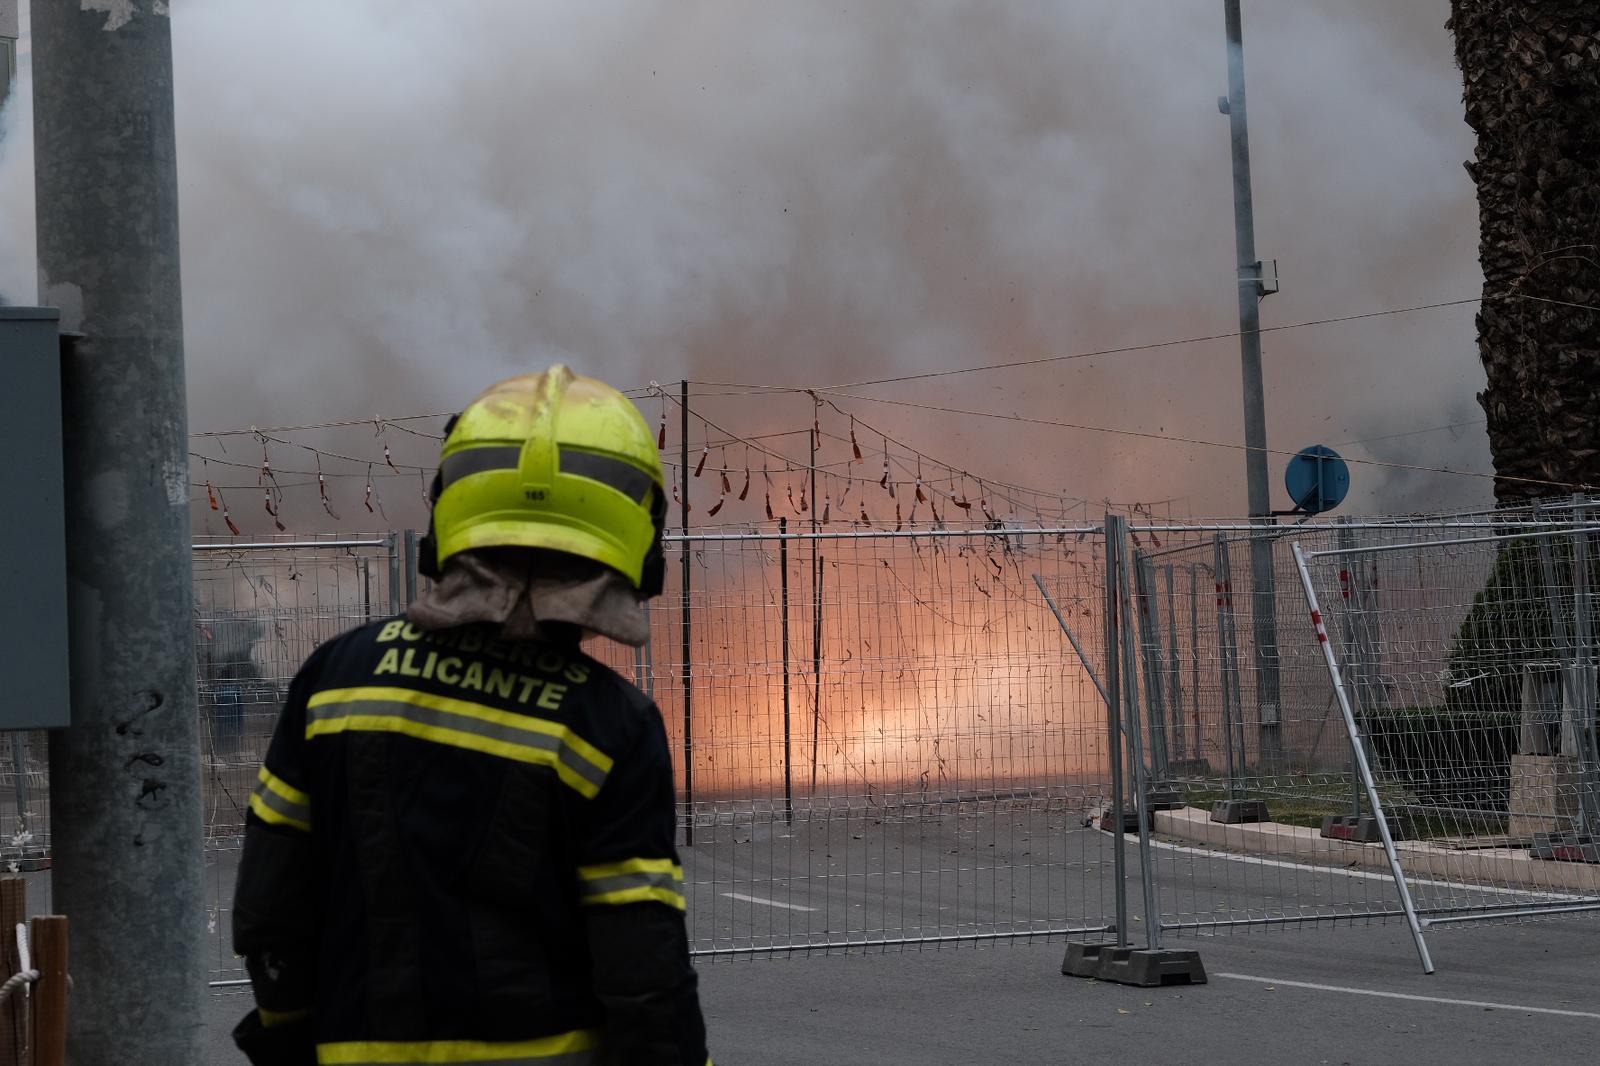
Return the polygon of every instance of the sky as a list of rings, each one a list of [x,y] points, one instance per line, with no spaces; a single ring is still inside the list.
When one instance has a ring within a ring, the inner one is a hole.
[[[561,360],[627,389],[691,379],[692,388],[690,445],[809,428],[814,402],[801,389],[1211,337],[1132,352],[825,391],[823,462],[846,460],[850,415],[869,462],[850,468],[876,481],[886,434],[905,478],[921,453],[930,482],[945,467],[1084,500],[1157,503],[1170,515],[1238,515],[1245,510],[1233,231],[1222,7],[1218,0],[802,3],[490,2],[172,0],[190,430],[195,432],[369,419],[457,409],[491,381]],[[1356,464],[1347,513],[1433,511],[1490,504],[1490,480],[1441,472],[1491,470],[1476,391],[1483,387],[1470,303],[1310,327],[1282,326],[1474,298],[1481,289],[1474,190],[1461,164],[1472,153],[1442,0],[1244,0],[1243,11],[1258,254],[1277,261],[1282,290],[1262,303],[1269,448],[1290,451],[1318,442],[1381,465]],[[220,532],[203,483],[222,489],[246,532],[271,530],[255,473],[265,449],[276,469],[328,472],[329,508],[310,474],[297,475],[278,506],[293,529],[384,526],[362,506],[367,473],[393,525],[422,520],[416,472],[384,468],[432,462],[433,440],[369,425],[338,430],[196,440],[195,451],[251,468],[195,462],[197,528]],[[0,118],[0,290],[16,303],[35,299],[29,94],[23,83]],[[805,435],[714,449],[710,467],[731,466],[734,491],[766,447],[806,462]],[[651,423],[668,413],[676,451],[677,407],[640,393]],[[885,493],[868,484],[875,518],[889,522]],[[1279,507],[1283,456],[1269,461]],[[753,500],[722,517],[759,518]],[[402,424],[437,433],[439,419]],[[799,483],[780,473],[777,498]]]

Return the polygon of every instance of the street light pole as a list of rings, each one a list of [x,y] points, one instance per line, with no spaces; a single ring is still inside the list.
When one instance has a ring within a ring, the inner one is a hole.
[[[1224,0],[1228,56],[1228,96],[1219,100],[1219,107],[1230,119],[1237,269],[1236,286],[1239,312],[1248,511],[1254,523],[1273,525],[1268,477],[1260,331],[1259,302],[1268,291],[1263,281],[1262,263],[1256,259],[1242,39],[1242,22],[1239,0]],[[1256,535],[1251,542],[1252,612],[1260,752],[1261,761],[1269,770],[1279,766],[1282,758],[1279,663],[1275,611],[1275,579],[1272,539]]]

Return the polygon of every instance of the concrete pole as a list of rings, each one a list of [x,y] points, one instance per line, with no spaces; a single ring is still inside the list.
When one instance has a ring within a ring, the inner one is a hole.
[[[4,108],[16,75],[16,44],[19,34],[19,0],[0,0],[0,109]],[[6,295],[0,291],[0,307],[11,302]]]
[[[1260,339],[1259,301],[1264,294],[1260,261],[1256,259],[1243,59],[1242,28],[1239,0],[1224,0],[1228,53],[1229,96],[1218,102],[1230,119],[1237,269],[1237,297],[1239,310],[1248,507],[1252,520],[1267,525],[1273,524],[1267,466],[1266,437]],[[1252,608],[1260,756],[1267,770],[1276,769],[1282,762],[1279,662],[1276,634],[1273,540],[1265,536],[1251,538]]]
[[[127,0],[109,5],[34,3],[32,25],[40,299],[62,310],[62,327],[85,335],[62,361],[72,726],[50,736],[55,906],[71,919],[74,945],[69,1054],[74,1066],[200,1066],[205,985],[203,863],[191,562],[170,23],[165,0]]]

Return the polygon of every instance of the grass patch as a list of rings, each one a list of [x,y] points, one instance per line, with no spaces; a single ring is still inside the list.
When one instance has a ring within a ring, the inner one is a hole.
[[[1353,791],[1350,781],[1331,776],[1313,781],[1245,784],[1238,792],[1239,797],[1266,800],[1271,819],[1276,823],[1320,829],[1326,816],[1353,814]],[[1440,812],[1406,789],[1380,789],[1380,796],[1390,817],[1400,817],[1409,839],[1423,840],[1505,835],[1508,819],[1502,812],[1466,810],[1458,812]],[[1181,782],[1176,785],[1188,805],[1207,810],[1216,802],[1230,798],[1225,782],[1210,782],[1199,784]],[[1372,813],[1364,793],[1361,806],[1362,813]]]

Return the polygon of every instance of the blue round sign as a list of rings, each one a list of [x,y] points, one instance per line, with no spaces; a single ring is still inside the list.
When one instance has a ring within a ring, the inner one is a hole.
[[[1343,501],[1351,484],[1348,464],[1328,446],[1316,445],[1303,449],[1289,461],[1285,478],[1286,488],[1297,509],[1312,515],[1330,510]]]

